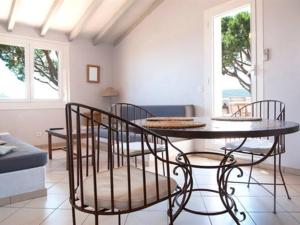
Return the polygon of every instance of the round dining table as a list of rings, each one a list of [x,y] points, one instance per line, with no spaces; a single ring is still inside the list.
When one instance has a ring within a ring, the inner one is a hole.
[[[238,163],[233,156],[234,150],[225,154],[221,153],[202,151],[196,151],[178,154],[176,158],[178,163],[182,163],[182,157],[188,157],[193,155],[197,155],[201,156],[201,154],[222,156],[219,164],[212,166],[194,164],[190,163],[188,166],[193,169],[195,168],[202,169],[217,169],[217,179],[218,189],[216,190],[203,189],[198,187],[196,189],[192,184],[186,194],[185,199],[188,199],[182,204],[186,205],[182,209],[192,213],[204,215],[218,215],[224,213],[228,213],[238,225],[245,219],[246,213],[242,212],[238,213],[238,209],[233,197],[233,193],[228,193],[228,181],[230,173],[233,169],[237,169],[241,171],[240,167],[255,165],[263,162],[274,152],[279,141],[280,137],[299,131],[299,124],[295,122],[275,120],[268,120],[264,119],[256,120],[242,120],[220,119],[208,119],[197,117],[191,118],[194,122],[199,124],[199,127],[189,128],[170,128],[152,127],[148,129],[162,136],[171,137],[191,139],[210,139],[233,138],[241,138],[245,140],[248,138],[255,138],[272,137],[274,142],[268,153],[259,160],[252,163]],[[205,212],[189,209],[187,205],[192,193],[196,191],[207,191],[219,194],[221,202],[224,204],[225,210],[214,212]],[[147,119],[141,121],[142,126],[146,124]]]
[[[299,124],[295,122],[275,120],[268,120],[264,119],[258,120],[230,120],[230,118],[219,119],[210,119],[199,117],[192,118],[196,123],[203,124],[203,126],[192,128],[149,128],[154,132],[162,136],[182,138],[199,139],[207,139],[230,138],[257,137],[262,137],[275,136],[293,133],[299,131]],[[143,125],[146,120],[142,120],[142,125]]]

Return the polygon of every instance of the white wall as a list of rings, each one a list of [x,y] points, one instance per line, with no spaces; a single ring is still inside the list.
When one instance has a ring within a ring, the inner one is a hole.
[[[108,45],[103,45],[93,46],[91,40],[77,40],[70,43],[69,53],[70,57],[70,100],[74,102],[78,102],[102,108],[104,109],[108,107],[108,102],[99,95],[102,89],[112,84],[112,47]],[[0,110],[0,132],[9,132],[21,139],[35,145],[47,143],[47,137],[44,131],[48,128],[53,127],[65,127],[64,108],[59,109],[45,109],[23,110]],[[86,64],[94,64],[101,66],[100,84],[86,83]],[[40,38],[38,34],[39,31],[31,28],[21,26],[17,26],[12,35],[22,35],[34,38]],[[46,37],[46,39],[67,42],[67,37],[62,34],[51,32]],[[0,27],[0,34],[3,33],[8,34],[3,27]],[[37,137],[36,132],[42,132],[42,137]]]
[[[300,0],[264,0],[264,48],[270,48],[271,54],[270,61],[264,63],[264,86],[265,98],[279,99],[286,103],[286,118],[287,120],[300,122],[300,38],[300,27],[299,23],[300,19]],[[287,152],[283,158],[284,164],[296,168],[300,168],[300,132],[296,133],[297,134],[288,135],[286,139],[287,143]]]
[[[203,33],[204,10],[212,6],[221,0],[166,0],[149,16],[125,39],[114,49],[114,85],[120,90],[122,100],[138,104],[196,104],[200,110],[203,105],[203,63],[204,56]]]
[[[211,1],[205,0],[166,0],[149,16],[122,42],[114,50],[114,84],[121,92],[121,100],[139,104],[196,104],[200,112],[204,107],[203,103],[204,67],[203,63],[204,55],[203,41],[204,35],[203,13],[206,9],[224,1],[218,0]],[[279,99],[287,103],[287,120],[300,121],[300,109],[299,105],[300,93],[300,31],[299,27],[300,15],[300,0],[264,0],[264,46],[271,49],[271,60],[264,65],[264,98]],[[287,136],[287,153],[284,157],[284,164],[290,167],[300,168],[299,150],[300,146],[300,133]]]

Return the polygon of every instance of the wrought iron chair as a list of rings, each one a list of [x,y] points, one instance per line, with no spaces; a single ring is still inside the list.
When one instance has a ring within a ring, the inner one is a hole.
[[[170,160],[169,155],[167,139],[113,114],[85,105],[74,103],[68,103],[66,107],[67,141],[68,153],[70,166],[69,173],[70,196],[69,200],[72,208],[72,214],[73,224],[76,225],[75,210],[77,210],[95,215],[95,224],[99,225],[99,215],[118,215],[118,219],[119,225],[121,224],[121,219],[120,215],[140,210],[165,200],[167,200],[169,205],[168,216],[171,225],[186,203],[185,193],[191,182],[191,171],[183,165],[188,164],[188,159],[184,157],[185,164],[179,164]],[[142,167],[139,168],[132,166],[130,160],[130,151],[129,138],[130,131],[140,135],[139,143],[141,148]],[[85,138],[91,140],[91,165],[83,160],[82,142],[84,143],[81,136],[82,128],[81,123],[83,118],[91,118],[86,129],[91,134]],[[171,176],[170,168],[171,164],[173,167],[173,172],[176,176],[180,168],[184,174],[184,183],[180,188]],[[146,167],[145,162],[145,152],[148,151],[154,156],[154,171],[150,172]],[[108,138],[106,146],[100,145],[101,139],[99,135],[100,129],[107,129],[108,133]],[[173,207],[176,196],[183,193],[182,206],[175,210]],[[161,142],[164,146],[166,158],[162,159],[158,154],[157,142]],[[98,155],[100,148],[106,148],[108,152],[108,158],[103,160]],[[165,163],[166,175],[162,175],[158,167],[158,162]],[[94,118],[95,113],[101,113],[103,120],[98,120]],[[126,158],[121,154],[114,154],[115,151],[119,152],[126,151]],[[84,170],[90,170],[90,173],[83,173]],[[123,149],[124,143],[126,143],[126,149]],[[150,140],[153,140],[153,144],[150,144]],[[75,160],[74,156],[75,152],[77,156]],[[96,167],[100,162],[100,168]]]
[[[275,100],[263,100],[250,103],[241,108],[231,115],[234,117],[259,117],[263,119],[285,120],[285,105],[283,102]],[[259,156],[263,157],[269,152],[273,145],[274,141],[274,137],[267,137],[265,138],[250,138],[231,141],[226,140],[225,147],[221,148],[226,151],[224,152],[231,151],[236,148],[235,152],[240,153],[247,154],[251,155],[251,162],[254,163],[254,156]],[[255,182],[252,184],[269,185],[274,185],[274,191],[272,194],[267,188],[266,190],[274,196],[274,212],[276,212],[276,185],[282,185],[284,186],[288,199],[291,199],[284,179],[282,171],[281,156],[285,151],[285,136],[280,136],[278,144],[275,149],[270,156],[274,156],[274,163],[273,167],[274,177],[274,183],[262,183],[258,181],[252,176],[253,166],[251,166],[248,180],[247,184],[248,188],[251,183],[251,179]],[[278,166],[279,172],[283,183],[278,184],[276,181],[277,157],[278,155]]]
[[[127,103],[116,103],[111,106],[111,110],[110,111],[111,113],[124,119],[132,122],[138,125],[142,125],[140,120],[156,116],[139,106],[133,104]],[[129,156],[134,157],[135,161],[135,165],[137,166],[137,157],[141,156],[142,154],[142,150],[140,145],[139,142],[141,138],[140,134],[138,134],[131,132],[130,135],[131,136],[129,144],[130,148]],[[161,141],[157,144],[157,152],[161,152],[162,158],[164,158],[164,154],[165,150],[163,143],[162,144]],[[127,145],[126,141],[123,147],[125,151],[121,153],[127,155],[126,149]],[[151,151],[149,149],[145,149],[143,154],[151,154]],[[150,140],[150,145],[153,145],[153,140]],[[164,167],[163,170],[165,172]]]

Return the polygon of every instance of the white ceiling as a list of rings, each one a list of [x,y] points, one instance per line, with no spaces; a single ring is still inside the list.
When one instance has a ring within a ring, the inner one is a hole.
[[[147,15],[159,5],[164,0],[0,0],[0,22],[6,25],[8,30],[8,23],[13,28],[15,24],[23,24],[41,29],[45,31],[52,30],[61,31],[68,34],[72,33],[71,39],[81,36],[92,38],[95,44],[102,42],[117,43],[136,26]]]

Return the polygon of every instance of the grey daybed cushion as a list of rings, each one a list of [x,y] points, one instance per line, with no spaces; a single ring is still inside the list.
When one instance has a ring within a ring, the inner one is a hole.
[[[141,138],[140,134],[132,133],[134,132],[129,132],[128,136],[129,142],[137,142],[141,140]],[[108,129],[104,128],[100,128],[100,132],[99,137],[100,135],[100,140],[101,142],[101,138],[108,139]],[[122,132],[123,138],[123,142],[126,142],[126,133],[124,132]],[[122,138],[120,137],[119,137],[120,139]],[[119,135],[121,135],[120,133]]]
[[[33,146],[23,142],[20,140],[8,134],[3,134],[5,135],[0,135],[0,140],[6,141],[8,145],[12,145],[17,147],[14,151],[9,154],[0,157],[0,173],[12,172],[15,171],[33,168],[43,166],[47,163],[47,153],[42,151],[39,149]]]

